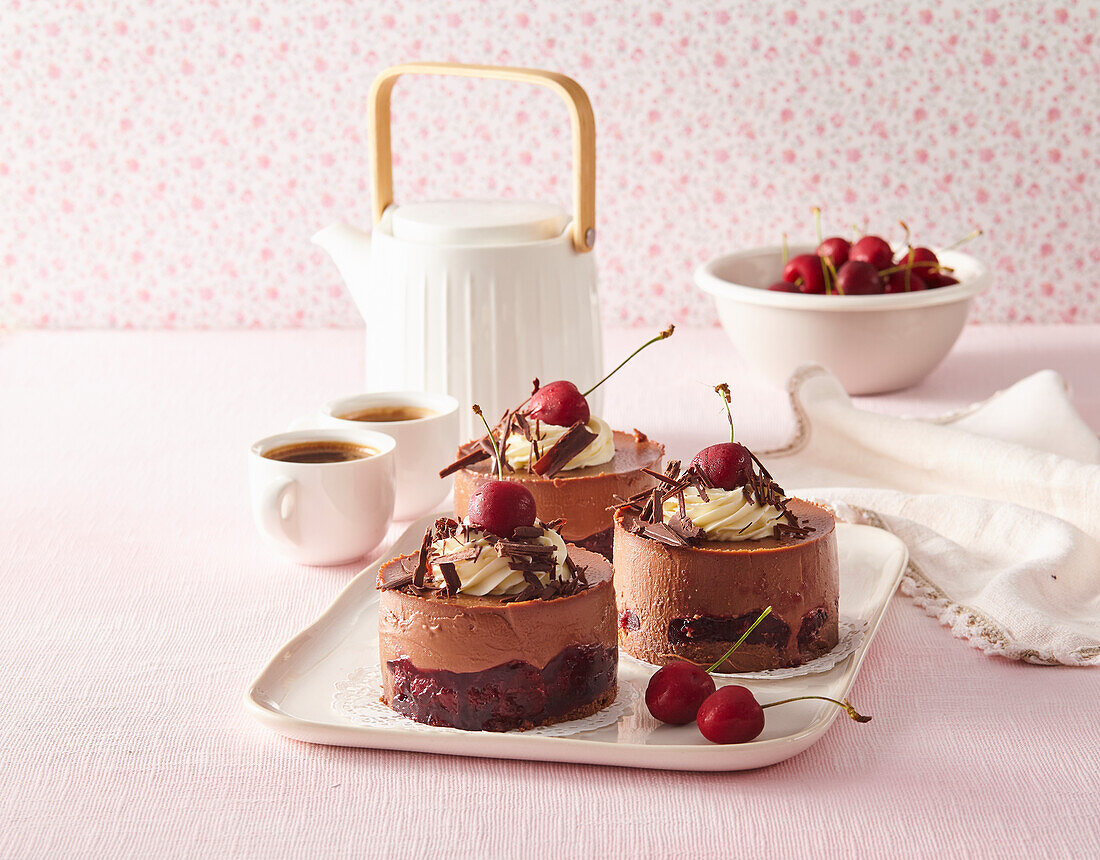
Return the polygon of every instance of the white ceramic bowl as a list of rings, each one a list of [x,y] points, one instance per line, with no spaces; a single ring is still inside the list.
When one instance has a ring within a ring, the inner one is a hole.
[[[750,249],[712,259],[695,270],[696,285],[714,297],[720,321],[741,354],[771,382],[783,387],[794,370],[804,363],[820,363],[836,375],[850,394],[876,394],[910,387],[931,372],[948,353],[961,332],[974,296],[988,288],[993,274],[974,257],[955,251],[936,252],[944,265],[953,269],[958,285],[910,293],[857,296],[817,295],[768,291],[766,287],[780,279],[782,256],[780,245]],[[813,253],[814,246],[791,246],[790,254]]]

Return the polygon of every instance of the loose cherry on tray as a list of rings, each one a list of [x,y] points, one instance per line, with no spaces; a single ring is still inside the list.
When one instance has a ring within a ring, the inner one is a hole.
[[[869,262],[851,259],[838,269],[836,281],[837,291],[842,295],[869,295],[883,292],[883,285],[877,268]]]
[[[685,725],[695,720],[701,704],[715,692],[715,682],[709,673],[695,664],[684,661],[677,661],[662,667],[651,677],[645,693],[646,706],[654,717],[663,722],[674,725]]]
[[[791,283],[797,283],[803,293],[824,294],[826,290],[825,272],[821,259],[815,254],[801,254],[790,259],[783,268],[782,275],[782,280]]]
[[[861,238],[851,245],[848,261],[859,261],[868,263],[880,270],[891,267],[893,260],[893,252],[889,244],[879,236],[869,235]]]
[[[754,739],[763,731],[765,721],[763,709],[751,691],[745,687],[737,685],[728,685],[719,689],[704,700],[697,710],[697,723],[700,731],[707,740],[721,744],[745,743]]]

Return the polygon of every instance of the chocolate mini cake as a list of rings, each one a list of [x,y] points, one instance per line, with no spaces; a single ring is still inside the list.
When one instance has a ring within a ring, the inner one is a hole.
[[[831,650],[837,644],[839,574],[833,516],[825,509],[800,499],[788,498],[763,466],[744,446],[733,442],[707,447],[682,474],[678,462],[672,462],[663,474],[652,473],[661,486],[624,500],[615,514],[614,557],[621,646],[632,656],[660,666],[680,657],[707,666],[720,659],[769,605],[772,611],[716,671],[735,672],[797,666]]]
[[[393,559],[380,569],[379,641],[384,701],[397,712],[421,723],[472,730],[509,731],[576,719],[599,711],[613,702],[617,688],[616,614],[610,564],[598,554],[564,544],[553,523],[516,526],[508,540],[481,529],[442,518],[426,535],[419,553]]]
[[[617,498],[625,498],[654,486],[654,480],[645,470],[660,470],[665,446],[650,440],[636,429],[633,434],[613,431],[614,454],[608,462],[562,472],[562,459],[572,447],[539,449],[540,456],[531,469],[510,467],[505,479],[522,483],[534,496],[539,511],[548,517],[565,519],[561,535],[572,544],[597,552],[610,559],[612,548],[612,517],[609,509]],[[491,463],[487,456],[456,471],[454,483],[454,505],[457,516],[465,516],[470,496],[482,485],[494,477]],[[476,457],[484,440],[477,440],[460,448],[459,455],[469,460],[471,453]],[[585,436],[577,434],[573,438],[584,440],[594,438],[590,432]],[[573,425],[578,430],[586,430],[585,425]]]
[[[541,385],[536,378],[530,397],[514,409],[508,411],[487,435],[460,446],[456,461],[439,473],[442,478],[454,473],[454,500],[456,515],[465,517],[470,497],[486,482],[494,478],[495,448],[501,448],[501,478],[523,484],[531,493],[544,517],[565,519],[562,534],[569,542],[611,558],[613,529],[611,509],[616,498],[625,498],[655,485],[649,471],[660,469],[665,448],[637,430],[630,434],[613,430],[600,418],[591,414],[586,397],[645,347],[671,336],[675,327],[670,326],[636,350],[606,376],[582,394],[572,382],[561,380]]]

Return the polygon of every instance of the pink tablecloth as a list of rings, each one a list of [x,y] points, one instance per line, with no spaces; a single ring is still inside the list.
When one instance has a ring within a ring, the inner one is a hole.
[[[279,428],[323,399],[356,389],[361,373],[359,331],[248,333],[16,333],[0,337],[0,796],[0,855],[257,856],[380,854],[387,856],[941,856],[1066,855],[1094,851],[1100,838],[1095,802],[1098,789],[1100,671],[1021,665],[984,657],[947,633],[902,596],[895,597],[852,696],[875,720],[863,727],[839,719],[820,743],[794,760],[758,772],[708,775],[441,757],[311,746],[272,735],[244,713],[242,693],[276,648],[322,612],[355,570],[296,567],[268,554],[253,531],[247,508],[244,450],[251,440]],[[740,436],[757,447],[778,441],[789,425],[784,395],[753,383],[720,331],[686,332],[647,353],[608,386],[605,414],[615,425],[640,426],[684,456],[724,431],[708,386],[725,377],[734,387]],[[949,360],[918,389],[867,402],[890,412],[937,412],[963,405],[1040,368],[1053,367],[1069,379],[1084,417],[1100,428],[1100,328],[970,328]],[[617,359],[641,332],[611,332],[607,354]],[[661,384],[680,391],[652,390],[645,379],[663,368]]]

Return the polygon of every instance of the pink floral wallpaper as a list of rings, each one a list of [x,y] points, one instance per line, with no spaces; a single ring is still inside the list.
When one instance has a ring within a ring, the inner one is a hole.
[[[896,2],[876,4],[567,0],[220,2],[6,0],[0,17],[0,323],[29,326],[339,326],[358,320],[334,267],[308,237],[336,218],[367,226],[366,96],[372,76],[389,64],[416,58],[547,67],[571,74],[589,90],[598,120],[598,249],[605,318],[621,324],[712,323],[714,310],[691,282],[692,267],[719,251],[812,236],[811,205],[822,205],[829,230],[859,222],[898,239],[903,218],[923,243],[944,244],[980,225],[987,234],[969,248],[996,267],[996,286],[975,304],[977,321],[1100,321],[1100,7],[1096,2]],[[394,93],[397,201],[452,196],[519,196],[568,202],[568,128],[564,109],[553,94],[515,84],[406,78]]]

